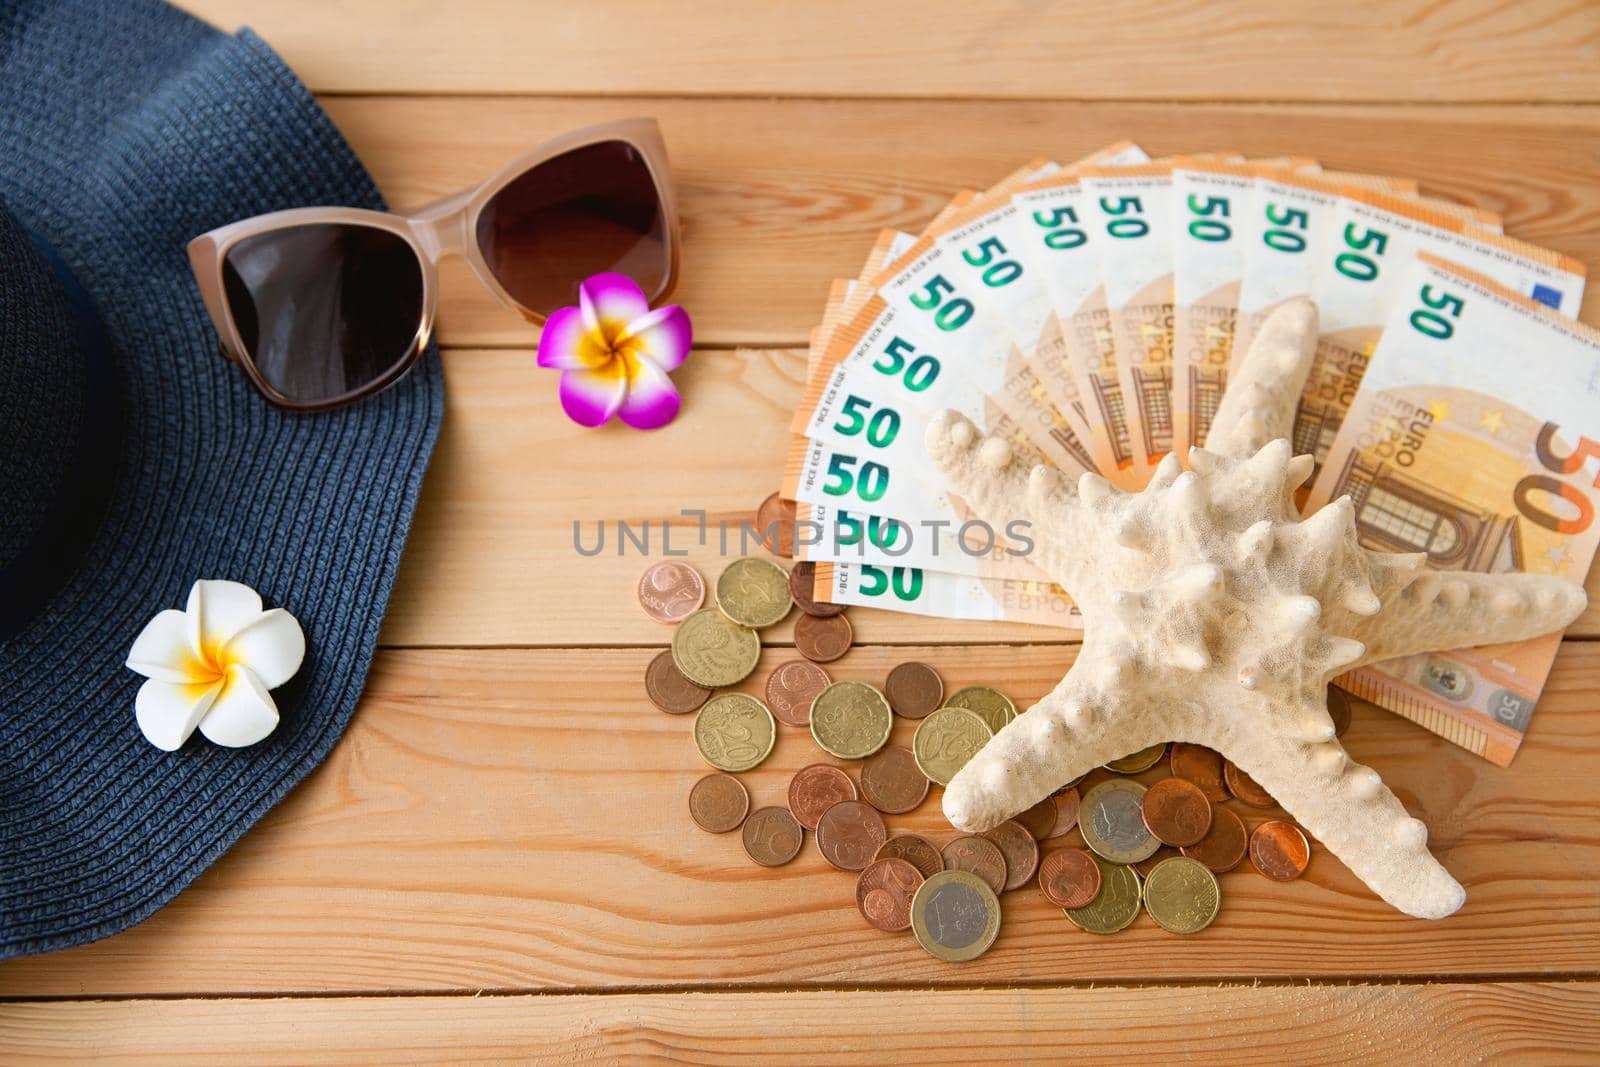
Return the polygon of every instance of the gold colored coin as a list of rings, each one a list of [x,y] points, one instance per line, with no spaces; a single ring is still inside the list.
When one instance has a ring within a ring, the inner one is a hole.
[[[1220,888],[1215,875],[1198,861],[1177,855],[1161,861],[1152,868],[1144,880],[1143,894],[1144,906],[1153,920],[1165,930],[1178,934],[1194,934],[1205,928],[1216,918],[1220,905]]]
[[[942,786],[947,785],[955,775],[992,737],[992,731],[977,713],[962,708],[946,707],[935,711],[920,722],[913,738],[912,747],[917,765],[930,780]]]
[[[730,620],[741,625],[758,629],[778,623],[787,615],[794,603],[789,589],[788,572],[773,562],[757,557],[745,557],[732,562],[723,570],[716,583],[717,606]]]
[[[776,722],[767,707],[755,698],[743,693],[724,693],[714,697],[704,705],[697,715],[694,726],[694,739],[701,756],[715,769],[736,773],[749,770],[760,764],[772,751],[776,735]]]
[[[992,944],[999,930],[1001,914],[999,901],[992,889],[977,876],[965,871],[945,870],[928,877],[917,890],[911,905],[911,925],[917,941],[932,955],[947,962],[964,962],[981,956]]]
[[[1066,917],[1085,932],[1100,934],[1112,934],[1124,929],[1134,921],[1141,909],[1141,885],[1138,873],[1132,867],[1109,862],[1098,856],[1093,856],[1101,874],[1101,890],[1092,902],[1080,908],[1064,909]]]
[[[869,684],[857,681],[837,681],[824,688],[813,700],[810,713],[810,729],[815,742],[825,751],[841,759],[862,759],[878,751],[887,742],[893,722],[893,715],[885,696]]]
[[[707,608],[696,612],[679,624],[673,636],[672,647],[673,662],[687,679],[703,687],[715,689],[736,684],[753,672],[760,655],[760,640],[755,631],[730,620],[717,609]]]
[[[1112,761],[1104,765],[1105,769],[1124,774],[1137,774],[1149,769],[1162,759],[1166,752],[1167,744],[1162,742]]]
[[[979,715],[988,727],[991,734],[995,734],[1016,718],[1018,713],[1014,704],[1007,696],[992,687],[979,685],[964,687],[945,700],[944,706],[963,708]]]
[[[1139,862],[1152,856],[1161,844],[1149,831],[1142,816],[1142,801],[1147,788],[1143,784],[1125,779],[1111,779],[1095,785],[1082,799],[1079,814],[1079,826],[1085,842],[1093,852],[1114,863],[1127,864]]]

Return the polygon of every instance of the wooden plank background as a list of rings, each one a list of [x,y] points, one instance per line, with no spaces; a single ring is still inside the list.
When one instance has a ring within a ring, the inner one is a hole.
[[[1594,833],[1593,783],[1600,780],[1600,737],[1592,696],[1600,686],[1600,642],[1572,642],[1563,655],[1513,769],[1501,770],[1365,704],[1345,737],[1354,758],[1375,768],[1431,831],[1430,846],[1470,892],[1465,909],[1444,923],[1409,919],[1381,902],[1320,847],[1306,876],[1289,885],[1269,882],[1246,865],[1222,877],[1223,911],[1206,935],[1181,940],[1143,920],[1110,940],[1080,933],[1031,886],[1005,895],[1002,934],[989,954],[957,968],[932,959],[910,939],[869,930],[855,909],[852,877],[827,866],[810,838],[793,864],[770,872],[748,862],[735,835],[702,834],[687,816],[686,793],[705,769],[690,739],[690,717],[665,716],[642,698],[639,680],[655,649],[391,650],[379,658],[362,710],[328,761],[177,902],[129,932],[101,943],[0,965],[0,996],[88,996],[720,988],[1007,984],[1315,978],[1345,980],[1575,975],[1593,971],[1600,942],[1600,841]],[[935,663],[950,686],[995,682],[1022,703],[1041,697],[1070,663],[1076,646],[957,646],[860,646],[829,667],[834,677],[881,681],[891,666],[910,657]],[[755,806],[784,802],[788,781],[802,765],[827,760],[804,730],[784,726],[770,759],[744,777]],[[887,820],[891,827],[951,839],[934,790],[916,812]],[[739,688],[753,692],[791,649],[767,649],[758,671]],[[893,741],[907,743],[913,723],[897,721]],[[1264,816],[1233,804],[1249,826]]]
[[[1089,989],[860,992],[800,991],[783,996],[737,993],[161,1001],[33,1003],[0,1014],[0,1042],[31,1062],[59,1062],[84,1053],[154,1066],[232,1064],[539,1061],[795,1065],[970,1064],[974,1047],[1008,1063],[1049,1064],[1058,1048],[1095,1064],[1146,1064],[1154,1060],[1246,1065],[1440,1062],[1455,1065],[1524,1060],[1545,1065],[1592,1063],[1593,1034],[1600,1018],[1593,992],[1582,982],[1522,982],[1345,987],[1120,987]]]
[[[765,5],[722,0],[670,5],[647,0],[532,5],[516,0],[478,0],[468,5],[412,0],[290,0],[269,5],[249,0],[190,0],[188,7],[223,26],[252,25],[288,57],[318,91],[379,93],[596,94],[1073,99],[1498,102],[1592,101],[1600,97],[1600,12],[1584,0],[1496,3],[1479,0],[1414,0],[1368,5],[1337,5],[1311,0],[1209,4],[1170,0],[1127,0],[1112,7],[1089,0],[1042,5],[1021,0],[925,0],[872,4],[841,0]]]
[[[0,965],[0,1061],[567,1060],[963,1062],[976,1053],[1023,1061],[1192,1059],[1217,1062],[1595,1061],[1600,1036],[1600,576],[1590,576],[1591,608],[1571,630],[1521,756],[1503,771],[1364,704],[1346,740],[1430,827],[1432,848],[1470,891],[1464,911],[1434,924],[1389,910],[1320,848],[1305,879],[1273,886],[1247,869],[1223,876],[1224,911],[1206,935],[1178,940],[1143,920],[1112,940],[1080,934],[1030,889],[1006,895],[1002,938],[982,960],[952,968],[860,923],[849,877],[826,867],[811,842],[788,869],[754,869],[734,838],[695,831],[683,803],[700,766],[684,719],[660,715],[642,696],[643,667],[670,635],[636,609],[637,556],[578,557],[571,524],[676,519],[674,546],[690,531],[683,507],[736,523],[774,486],[806,340],[832,277],[854,271],[879,227],[918,228],[949,196],[1043,152],[1065,159],[1124,136],[1157,153],[1218,147],[1415,176],[1428,192],[1501,212],[1509,231],[1600,266],[1600,8],[1588,1],[1405,0],[1383,5],[1135,0],[1123,5],[1001,3],[670,5],[624,0],[571,4],[194,0],[189,7],[227,28],[250,23],[308,80],[396,206],[412,206],[480,180],[530,144],[576,126],[639,113],[659,116],[679,183],[685,227],[683,301],[695,318],[698,349],[680,374],[685,415],[658,435],[576,430],[560,415],[552,376],[533,367],[534,331],[493,304],[456,263],[445,271],[440,329],[448,386],[447,417],[362,709],[330,759],[179,900],[136,929],[92,946]],[[875,681],[907,657],[935,662],[951,685],[992,681],[1023,703],[1045,692],[1077,652],[1066,633],[1031,627],[956,624],[854,609],[858,645],[831,673]],[[789,774],[819,756],[802,732],[785,729],[772,759],[747,778],[757,803],[780,802]],[[921,809],[890,824],[947,837],[935,793]],[[788,624],[769,631],[760,678],[791,651]],[[722,566],[714,546],[687,545],[708,578]],[[1600,282],[1582,314],[1600,324]]]

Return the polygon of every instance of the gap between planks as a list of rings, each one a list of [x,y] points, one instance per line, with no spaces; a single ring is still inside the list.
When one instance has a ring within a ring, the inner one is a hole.
[[[24,996],[0,995],[0,1005],[109,1002],[254,1001],[296,1000],[339,1001],[346,1000],[448,998],[458,999],[665,996],[710,994],[776,996],[819,993],[991,992],[1027,992],[1184,989],[1260,989],[1283,988],[1351,989],[1461,984],[1467,985],[1583,983],[1600,991],[1600,970],[1482,973],[1447,972],[1368,976],[1328,974],[1281,975],[1247,979],[1225,975],[1172,978],[993,980],[922,982],[827,982],[807,985],[790,983],[745,983],[658,985],[648,984],[554,987],[449,987],[405,989],[208,992],[187,991]]]

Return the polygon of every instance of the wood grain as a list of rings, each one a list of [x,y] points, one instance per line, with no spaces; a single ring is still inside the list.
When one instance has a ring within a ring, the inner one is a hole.
[[[1335,858],[1316,848],[1307,876],[1285,886],[1244,869],[1222,876],[1222,915],[1202,936],[1179,940],[1142,919],[1110,942],[1078,931],[1031,886],[1005,896],[1001,937],[985,958],[959,967],[934,961],[909,936],[871,932],[854,909],[852,876],[828,868],[810,841],[789,867],[766,871],[747,861],[736,835],[708,835],[694,828],[684,802],[691,783],[706,771],[691,742],[691,718],[662,715],[643,698],[641,677],[655,649],[422,651],[382,652],[353,725],[326,763],[174,903],[134,930],[91,946],[0,964],[0,996],[373,992],[755,986],[1191,981],[1255,978],[1600,976],[1600,706],[1600,643],[1566,644],[1524,748],[1511,770],[1500,770],[1391,715],[1361,704],[1346,739],[1354,758],[1375,767],[1431,832],[1431,847],[1470,893],[1463,911],[1439,923],[1406,918],[1375,898]],[[935,663],[949,686],[997,682],[1024,707],[1049,689],[1073,657],[1069,647],[858,648],[831,668],[834,677],[880,681],[894,663],[913,657]],[[782,803],[791,774],[822,756],[806,732],[784,727],[772,757],[745,778],[756,804]],[[920,809],[889,824],[950,838],[935,791]],[[788,650],[768,650],[751,689]],[[894,740],[905,744],[913,724],[898,722]]]
[[[226,27],[251,24],[318,90],[339,92],[646,93],[750,95],[1255,100],[1583,101],[1600,99],[1600,12],[1582,0],[1548,0],[1510,4],[1479,0],[1332,5],[1311,0],[1250,0],[1221,6],[1169,0],[1128,0],[1111,8],[1085,0],[1050,5],[924,0],[869,4],[824,0],[801,4],[745,4],[732,0],[666,5],[640,0],[550,6],[491,0],[442,5],[421,0],[360,0],[335,4],[302,0],[266,6],[249,0],[187,0],[186,7]]]
[[[661,557],[663,523],[673,519],[669,543],[713,581],[727,560],[741,554],[738,524],[752,519],[755,506],[777,486],[790,415],[800,388],[805,359],[799,350],[697,351],[674,376],[684,397],[685,412],[673,425],[645,436],[618,426],[582,431],[563,417],[556,396],[556,374],[537,369],[529,353],[504,350],[447,350],[447,412],[382,636],[391,645],[575,645],[660,644],[671,631],[649,620],[636,604],[636,583],[647,562],[629,541],[619,556],[618,519],[637,531],[650,523],[652,552]],[[854,608],[849,615],[861,642],[933,642],[1062,641],[1072,633],[1040,626],[957,622]],[[1568,633],[1600,635],[1600,569],[1589,575],[1590,607]],[[600,527],[606,531],[604,553],[586,559],[574,546],[574,521],[585,550],[596,547]],[[682,515],[683,509],[704,509],[709,529],[707,545],[698,544],[699,517]],[[766,632],[768,641],[790,641],[790,622]],[[725,521],[730,531],[728,553],[722,553],[718,528]]]
[[[636,532],[650,526],[650,553],[685,552],[710,583],[730,558],[762,550],[753,538],[741,540],[740,523],[754,523],[755,506],[776,488],[804,365],[803,353],[791,350],[696,352],[675,377],[684,398],[686,415],[647,437],[615,424],[600,431],[578,429],[563,416],[556,395],[556,374],[539,370],[525,352],[452,350],[446,352],[447,414],[384,629],[384,643],[403,645],[512,645],[661,644],[672,630],[650,620],[638,606],[635,586],[648,561],[617,532],[619,520]],[[1025,625],[967,624],[862,609],[851,614],[860,641],[959,640],[1062,640],[1069,632]],[[769,641],[791,641],[792,620],[766,631]],[[699,517],[683,515],[684,508],[706,511],[707,544],[699,544]],[[599,545],[603,530],[604,552],[588,558],[579,553]]]
[[[1341,987],[1094,988],[941,991],[737,993],[236,1000],[43,1002],[0,1004],[0,1054],[10,1064],[105,1062],[118,1064],[453,1063],[511,1060],[524,1063],[592,1062],[730,1064],[970,1064],[975,1048],[997,1060],[1021,1064],[1072,1062],[1143,1064],[1167,1059],[1206,1064],[1367,1064],[1592,1063],[1600,1048],[1600,999],[1592,982],[1499,982]]]
[[[693,315],[700,344],[802,345],[819,317],[831,278],[855,273],[880,227],[920,228],[961,187],[990,182],[1041,153],[1072,159],[1120,138],[1133,138],[1153,153],[1229,148],[1259,157],[1309,152],[1330,167],[1415,176],[1430,193],[1470,202],[1505,215],[1507,232],[1567,253],[1600,271],[1600,188],[1594,181],[1600,141],[1600,108],[1237,107],[1018,102],[827,100],[741,100],[380,97],[324,101],[394,204],[413,207],[483,180],[530,145],[569,129],[616,117],[651,113],[660,119],[672,157],[685,223],[683,280],[677,297]],[[493,301],[457,261],[449,262],[442,278],[441,337],[447,344],[533,346],[535,331]],[[1587,321],[1600,324],[1600,284],[1584,303]]]

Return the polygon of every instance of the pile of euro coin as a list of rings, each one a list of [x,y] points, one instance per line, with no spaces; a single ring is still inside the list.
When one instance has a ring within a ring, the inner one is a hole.
[[[826,863],[856,875],[855,904],[868,925],[888,933],[909,930],[929,953],[951,963],[977,958],[999,934],[1002,894],[1032,884],[1075,925],[1090,933],[1109,934],[1128,928],[1144,911],[1167,932],[1197,934],[1217,916],[1222,898],[1217,876],[1249,860],[1256,871],[1275,880],[1293,880],[1307,868],[1311,848],[1303,831],[1287,820],[1268,818],[1249,829],[1227,802],[1265,810],[1275,803],[1253,780],[1212,750],[1189,744],[1159,744],[1110,763],[983,834],[950,833],[937,842],[917,833],[891,831],[885,819],[914,813],[928,798],[931,784],[943,787],[990,738],[1019,714],[1012,700],[996,687],[973,684],[948,693],[936,668],[918,661],[900,663],[879,680],[833,679],[824,666],[847,652],[852,636],[841,606],[811,601],[806,561],[787,569],[770,559],[748,556],[729,561],[717,578],[710,608],[704,579],[685,561],[662,561],[647,568],[639,583],[639,601],[651,618],[676,625],[670,649],[657,655],[646,670],[646,694],[661,711],[695,715],[692,736],[700,756],[714,769],[689,789],[688,812],[698,828],[716,834],[738,832],[747,858],[763,867],[783,866],[801,854],[808,830]],[[814,761],[793,774],[781,802],[755,808],[741,775],[767,760],[782,728],[808,733],[821,754],[856,767]],[[763,699],[727,689],[753,674],[761,652],[760,630],[783,621],[796,604],[803,610],[794,630],[798,657],[779,664],[766,676]],[[917,723],[909,748],[888,743],[896,716]],[[1349,701],[1330,690],[1330,707],[1340,733],[1349,724]],[[773,508],[783,508],[774,496],[758,511],[758,529],[770,529]],[[1165,763],[1172,775],[1147,784],[1133,778]],[[791,546],[774,539],[767,547],[784,556]]]

